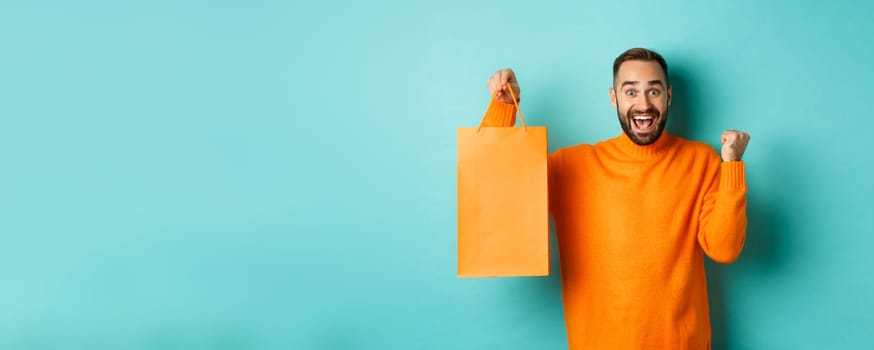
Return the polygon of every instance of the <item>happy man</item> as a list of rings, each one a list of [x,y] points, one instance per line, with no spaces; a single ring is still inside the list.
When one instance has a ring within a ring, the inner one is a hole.
[[[745,169],[741,159],[749,139],[748,133],[730,130],[721,135],[721,157],[705,143],[686,140],[664,132],[673,90],[668,80],[667,64],[661,55],[648,49],[633,48],[616,57],[613,68],[613,86],[609,89],[611,103],[616,109],[622,132],[619,136],[592,145],[582,144],[561,149],[548,156],[549,205],[556,229],[560,254],[564,310],[569,347],[573,350],[590,349],[710,349],[711,334],[703,253],[719,263],[730,263],[737,259],[744,245],[746,229]],[[495,73],[487,82],[495,96],[486,114],[486,126],[511,126],[515,124],[515,109],[507,83],[519,97],[519,87],[513,70],[505,69]]]

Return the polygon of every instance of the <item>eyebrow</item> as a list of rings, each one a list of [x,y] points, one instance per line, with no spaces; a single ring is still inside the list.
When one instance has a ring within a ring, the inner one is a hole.
[[[661,80],[650,80],[649,82],[648,80],[648,85],[658,85],[664,87],[664,85]],[[631,85],[636,86],[640,84],[638,81],[626,81],[622,83],[621,87],[623,87],[627,85]]]

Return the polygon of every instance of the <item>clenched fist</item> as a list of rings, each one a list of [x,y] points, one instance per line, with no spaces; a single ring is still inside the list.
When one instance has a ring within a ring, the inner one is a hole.
[[[488,81],[488,88],[491,93],[496,93],[496,99],[505,103],[513,103],[512,97],[506,86],[509,82],[517,99],[519,98],[520,89],[514,73],[512,69],[507,68],[497,71]]]
[[[727,130],[722,135],[721,139],[722,145],[721,154],[722,160],[726,162],[731,161],[740,161],[749,141],[750,137],[748,133],[736,130]]]

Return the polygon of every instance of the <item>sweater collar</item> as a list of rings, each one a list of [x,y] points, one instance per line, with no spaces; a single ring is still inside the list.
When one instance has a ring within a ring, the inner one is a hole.
[[[623,153],[627,154],[636,159],[647,159],[662,153],[667,149],[668,149],[673,142],[674,137],[669,135],[667,131],[663,131],[662,135],[652,144],[643,146],[635,144],[624,132],[619,136],[614,139],[617,146]]]

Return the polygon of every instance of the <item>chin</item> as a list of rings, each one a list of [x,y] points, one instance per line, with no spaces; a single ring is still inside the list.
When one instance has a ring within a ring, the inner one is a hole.
[[[660,138],[663,133],[663,129],[659,129],[642,135],[636,133],[631,137],[630,137],[632,141],[636,144],[643,146],[649,145],[655,142]]]

